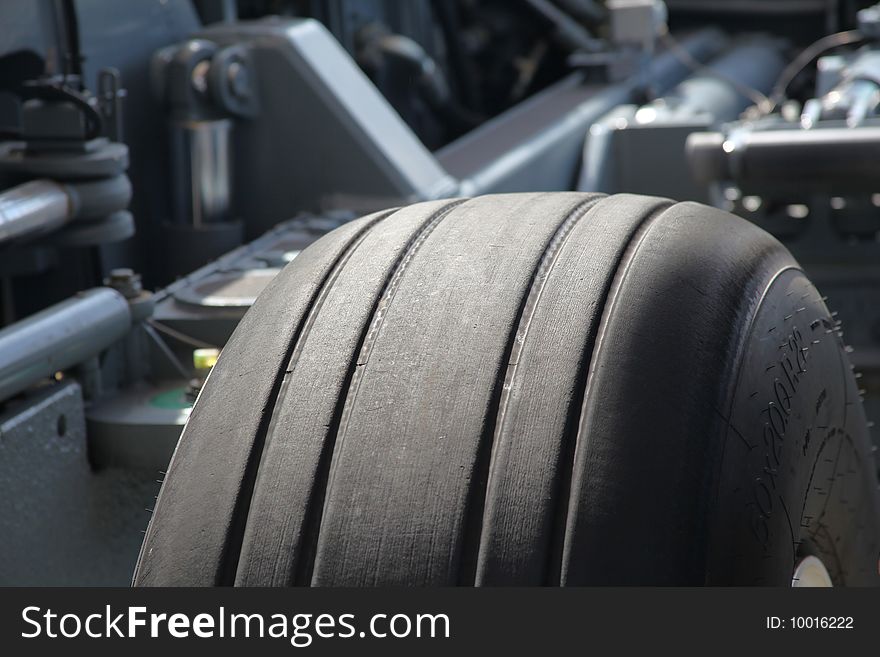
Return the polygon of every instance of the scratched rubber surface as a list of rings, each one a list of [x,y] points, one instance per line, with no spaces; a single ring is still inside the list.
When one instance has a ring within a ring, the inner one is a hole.
[[[703,206],[646,197],[548,193],[504,195],[426,203],[369,217],[343,227],[304,251],[268,288],[236,330],[202,392],[173,459],[144,544],[134,583],[144,585],[419,585],[788,584],[796,561],[807,553],[821,555],[838,584],[875,584],[880,513],[863,412],[837,327],[822,300],[778,241],[742,219]]]
[[[730,421],[720,485],[732,492],[720,500],[715,530],[721,547],[709,569],[713,583],[733,581],[756,585],[785,584],[781,577],[795,560],[809,554],[820,556],[836,585],[877,585],[880,550],[873,457],[866,434],[866,422],[858,389],[845,353],[841,326],[831,315],[820,294],[799,269],[780,272],[751,328],[751,345],[731,400]]]

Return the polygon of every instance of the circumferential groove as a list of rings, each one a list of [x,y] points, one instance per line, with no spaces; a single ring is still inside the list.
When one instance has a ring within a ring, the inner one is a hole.
[[[280,362],[279,370],[275,374],[273,386],[266,405],[262,410],[261,419],[249,454],[241,489],[238,495],[217,574],[217,581],[219,586],[233,586],[235,581],[255,485],[269,429],[275,417],[275,410],[289,367],[289,363],[298,346],[302,343],[314,321],[313,317],[325,298],[333,282],[356,249],[375,226],[394,214],[399,207],[377,216],[354,236],[321,282],[309,303],[308,309],[293,335],[284,358]]]
[[[433,213],[409,242],[398,259],[377,300],[357,347],[357,356],[346,375],[342,388],[346,391],[344,395],[340,395],[320,458],[313,495],[306,512],[300,558],[296,560],[296,571],[293,575],[294,585],[308,586],[311,582],[327,492],[332,484],[332,471],[333,459],[339,439],[346,433],[353,403],[357,396],[361,380],[363,368],[367,363],[389,308],[405,271],[417,252],[443,219],[468,199],[459,199],[451,202]]]
[[[493,474],[494,446],[505,425],[510,398],[511,385],[517,371],[519,360],[530,326],[550,273],[573,228],[603,197],[594,197],[584,201],[573,208],[562,221],[545,246],[532,275],[528,290],[522,300],[512,332],[508,338],[503,361],[509,363],[503,374],[496,381],[483,435],[480,441],[475,478],[477,485],[471,488],[465,522],[465,531],[462,550],[462,565],[459,584],[475,585],[483,532],[486,498]]]
[[[644,216],[632,233],[614,266],[614,272],[603,291],[600,318],[583,353],[589,356],[584,359],[578,378],[578,396],[572,399],[571,410],[566,426],[564,441],[565,456],[561,460],[563,475],[557,499],[558,508],[556,525],[554,529],[554,547],[550,556],[555,559],[551,573],[554,585],[564,586],[567,574],[565,567],[569,540],[568,531],[571,521],[570,517],[572,486],[579,444],[582,440],[584,408],[592,388],[591,367],[604,342],[603,336],[608,319],[616,305],[617,292],[620,288],[649,229],[653,222],[676,204],[670,201],[655,208]]]

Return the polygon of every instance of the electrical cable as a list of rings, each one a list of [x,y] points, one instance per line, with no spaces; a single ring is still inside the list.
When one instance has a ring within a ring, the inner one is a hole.
[[[145,322],[154,329],[175,339],[182,343],[198,348],[219,349],[216,345],[210,344],[187,335],[163,324],[152,319],[149,319]]]
[[[162,339],[151,325],[146,324],[142,327],[146,333],[154,342],[161,352],[184,379],[191,379],[191,373],[187,371],[181,362]]]
[[[786,99],[788,88],[799,74],[814,60],[827,51],[843,46],[858,43],[864,40],[864,36],[857,30],[850,30],[828,35],[818,40],[806,48],[784,69],[772,90],[770,96],[770,106],[764,114],[768,114],[775,110]]]

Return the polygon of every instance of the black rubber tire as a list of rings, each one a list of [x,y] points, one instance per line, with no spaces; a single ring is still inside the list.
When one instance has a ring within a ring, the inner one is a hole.
[[[748,584],[789,585],[796,562],[809,553],[822,557],[836,584],[876,585],[880,507],[864,412],[839,332],[820,296],[782,245],[749,222],[705,206],[644,197],[553,193],[505,195],[425,203],[360,219],[333,232],[305,251],[272,282],[229,339],[193,410],[164,483],[135,574],[136,585],[424,585]]]

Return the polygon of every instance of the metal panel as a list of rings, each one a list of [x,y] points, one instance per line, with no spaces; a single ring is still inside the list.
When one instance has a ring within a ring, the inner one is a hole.
[[[158,488],[155,471],[144,472],[109,470],[95,474],[88,465],[82,395],[78,383],[66,382],[8,406],[0,416],[0,538],[0,585],[128,585],[148,518],[145,507],[150,506]]]
[[[450,172],[463,180],[461,190],[462,195],[520,191],[555,191],[574,189],[584,140],[590,126],[602,116],[620,104],[633,102],[640,89],[640,76],[612,85],[586,85],[582,74],[576,73],[526,102],[494,119],[476,130],[437,152],[438,159]],[[654,61],[650,70],[651,81],[663,93],[683,79],[689,69],[670,53],[662,53]],[[724,36],[712,29],[699,32],[684,40],[683,45],[695,59],[703,61],[718,52],[726,44]]]
[[[444,197],[456,192],[456,182],[448,175],[330,33],[319,22],[310,19],[296,20],[269,19],[212,26],[199,36],[222,45],[249,44],[253,58],[260,109],[259,120],[242,121],[235,127],[235,160],[249,164],[235,169],[235,188],[248,191],[234,200],[241,216],[247,217],[246,236],[252,238],[296,212],[345,205],[363,210],[413,200]]]

